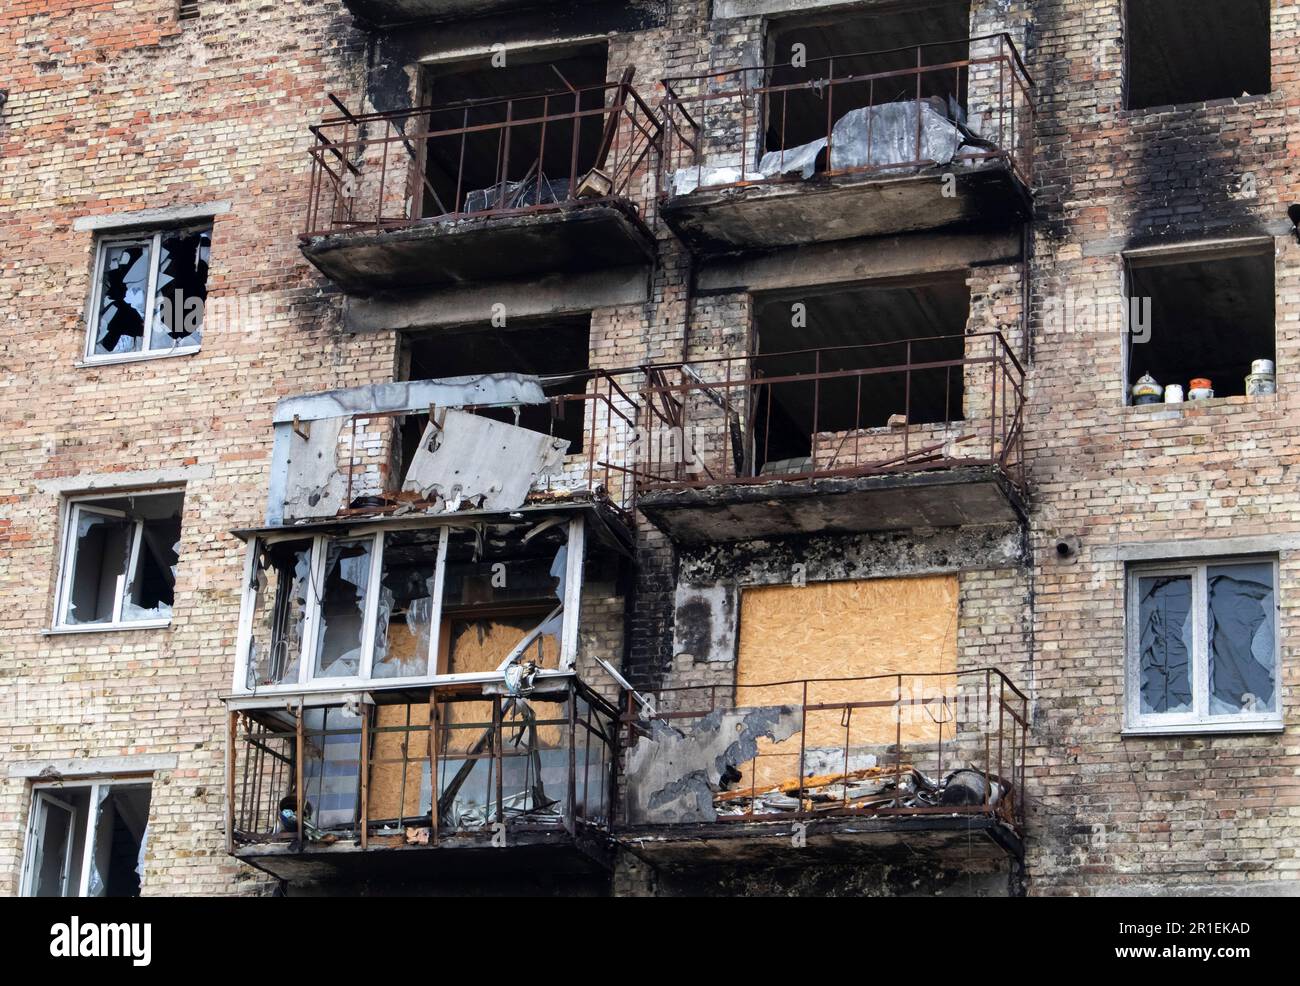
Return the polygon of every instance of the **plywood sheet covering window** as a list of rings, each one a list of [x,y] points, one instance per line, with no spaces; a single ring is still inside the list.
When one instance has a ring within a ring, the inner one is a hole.
[[[374,820],[409,819],[426,815],[429,810],[429,705],[425,703],[416,705],[380,705],[374,711],[368,817]]]
[[[850,678],[901,674],[904,699],[923,696],[934,701],[904,708],[901,725],[902,745],[937,743],[942,722],[950,716],[938,696],[955,693],[959,584],[955,575],[815,583],[804,586],[748,587],[742,594],[736,678],[738,706],[804,703],[804,687],[768,683],[819,678]],[[806,714],[804,731],[779,744],[760,745],[759,786],[798,776],[801,738],[805,749],[805,773],[842,770],[847,747],[851,769],[863,764],[862,753],[897,743],[900,724],[892,707],[814,710]],[[897,677],[865,681],[825,681],[808,684],[807,704],[892,701],[899,687]],[[952,741],[952,723],[942,725],[942,741]]]
[[[492,620],[456,620],[450,622],[447,637],[450,641],[446,669],[451,673],[469,673],[494,671],[521,639],[543,619],[543,614],[538,616],[502,617]],[[486,701],[446,702],[441,720],[448,725],[492,722],[492,705]],[[559,642],[554,636],[543,635],[538,643],[531,645],[525,657],[548,669],[556,669],[559,665]],[[462,729],[446,729],[443,750],[448,753],[464,752],[473,745],[481,733],[481,729]],[[559,727],[548,726],[538,728],[538,741],[543,747],[558,744]]]

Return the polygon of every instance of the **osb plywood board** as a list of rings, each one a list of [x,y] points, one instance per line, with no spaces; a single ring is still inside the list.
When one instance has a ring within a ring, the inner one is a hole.
[[[379,705],[375,710],[371,771],[369,789],[369,817],[375,819],[418,816],[428,809],[420,800],[421,781],[427,770],[429,749],[429,707],[427,703],[418,705]],[[405,790],[402,785],[405,770]]]
[[[495,670],[519,641],[541,621],[541,615],[494,620],[455,621],[450,624],[449,670],[453,673],[469,673]],[[446,702],[442,721],[449,724],[491,722],[491,702]],[[481,733],[479,729],[460,729],[449,732],[444,731],[444,749],[449,752],[463,752],[473,745]],[[559,664],[559,642],[554,636],[542,636],[540,667],[556,670]],[[544,727],[538,730],[540,745],[554,745],[560,737],[559,727]],[[550,703],[539,705],[539,714],[544,718],[553,717]],[[528,648],[527,658],[537,661],[538,652],[536,643]]]
[[[958,581],[954,575],[747,588],[742,591],[735,702],[744,706],[893,701],[898,693],[898,678],[810,683],[805,699],[802,685],[754,686],[797,679],[861,677],[902,674],[903,698],[952,694],[955,684],[958,616]],[[941,722],[949,717],[941,701],[905,708],[901,724],[893,708],[815,710],[806,713],[804,731],[779,744],[768,743],[760,748],[759,785],[797,776],[801,738],[806,750],[842,751],[851,751],[894,744],[900,733],[903,744],[937,742]],[[951,725],[943,726],[943,739],[952,740]],[[942,677],[917,677],[934,671]]]

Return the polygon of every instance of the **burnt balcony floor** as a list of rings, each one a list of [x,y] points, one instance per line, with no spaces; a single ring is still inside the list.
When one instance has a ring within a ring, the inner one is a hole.
[[[585,878],[604,878],[613,866],[613,845],[605,833],[580,827],[574,835],[563,829],[508,830],[506,847],[493,846],[491,830],[445,836],[435,845],[385,845],[383,839],[372,836],[366,850],[350,840],[327,845],[308,843],[300,850],[291,843],[280,841],[242,845],[233,852],[234,857],[290,884],[334,884],[395,889],[404,883],[429,882],[448,878],[507,876],[512,873],[529,872]]]
[[[848,533],[1020,522],[1026,510],[1019,492],[1001,469],[995,466],[967,466],[938,471],[808,479],[646,489],[638,494],[637,508],[672,539],[685,543],[736,540],[804,533]]]
[[[668,198],[659,207],[666,222],[697,256],[705,257],[777,249],[805,244],[907,233],[963,225],[1002,227],[1016,224],[1031,216],[1030,193],[1020,178],[1004,161],[996,160],[978,165],[938,169],[910,175],[851,175],[701,189]],[[954,194],[944,195],[946,174],[955,176]]]
[[[879,865],[899,856],[913,860],[919,855],[929,855],[940,861],[948,858],[960,865],[987,864],[1023,859],[1025,845],[1014,828],[1000,819],[984,814],[830,817],[807,822],[806,846],[796,850],[791,847],[791,821],[783,820],[645,826],[618,830],[618,842],[627,850],[655,866],[684,868],[735,864],[773,866],[789,865],[792,855],[801,866],[822,863]]]
[[[569,202],[548,208],[505,214],[490,214],[449,221],[432,219],[388,231],[369,228],[306,239],[301,246],[304,256],[345,293],[363,295],[439,285],[507,281],[560,272],[570,273],[649,265],[654,255],[654,237],[631,204],[620,198]]]

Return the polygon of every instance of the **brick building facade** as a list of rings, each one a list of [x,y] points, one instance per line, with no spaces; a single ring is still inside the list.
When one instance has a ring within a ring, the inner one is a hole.
[[[650,0],[629,4],[407,0],[13,2],[0,15],[0,368],[0,652],[0,892],[174,894],[409,892],[912,894],[1293,893],[1297,890],[1294,604],[1300,524],[1292,504],[1292,369],[1300,341],[1300,239],[1288,210],[1300,202],[1300,3],[1261,0],[1169,19],[1160,0],[925,0]],[[567,439],[525,497],[504,504],[505,471],[464,489],[413,480],[468,427],[462,408],[513,450],[529,428]],[[185,330],[150,301],[182,251],[206,274],[201,332]],[[1218,397],[1133,406],[1139,370],[1166,384],[1213,376]],[[387,565],[408,549],[429,588],[405,594]],[[536,644],[537,680],[500,686],[498,672]],[[474,568],[494,559],[533,587],[517,597]],[[1276,393],[1247,393],[1255,359],[1276,363]],[[407,629],[425,656],[382,681]],[[302,566],[314,595],[287,631]],[[330,608],[342,583],[363,615]]]

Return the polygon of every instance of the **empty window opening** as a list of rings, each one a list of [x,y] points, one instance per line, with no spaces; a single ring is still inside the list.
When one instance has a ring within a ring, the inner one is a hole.
[[[206,301],[211,239],[211,225],[103,238],[97,243],[95,285],[87,320],[89,328],[86,357],[90,360],[136,355],[156,355],[197,348],[200,344]]]
[[[426,78],[431,109],[428,124],[430,134],[455,131],[427,139],[423,216],[435,216],[544,204],[567,200],[574,185],[596,162],[606,122],[602,113],[537,123],[515,123],[589,110],[601,110],[606,104],[606,93],[599,88],[606,82],[608,46],[604,42],[567,47],[528,48],[504,52],[505,65],[493,66],[491,57],[428,68]]]
[[[799,465],[811,456],[814,437],[824,444],[825,436],[864,429],[958,421],[963,417],[964,372],[961,365],[904,371],[907,364],[962,360],[971,297],[963,276],[907,285],[880,283],[830,291],[794,291],[755,296],[756,355],[753,360],[753,377],[807,378],[755,386],[752,396],[754,410],[753,441],[755,465],[760,472],[803,472]]]
[[[45,897],[139,897],[143,878],[150,799],[149,784],[105,782],[75,786],[41,787],[34,790],[23,875],[23,895]]]
[[[1275,559],[1229,559],[1135,567],[1129,571],[1128,722],[1131,727],[1166,727],[1191,730],[1226,723],[1281,724],[1278,690],[1278,635],[1277,564]]]
[[[1275,359],[1275,315],[1274,260],[1271,242],[1260,246],[1173,255],[1147,256],[1131,255],[1128,259],[1128,396],[1132,401],[1147,402],[1150,398],[1133,396],[1133,385],[1148,375],[1160,390],[1170,385],[1182,386],[1185,397],[1200,397],[1201,380],[1208,380],[1214,396],[1239,396],[1247,393],[1247,379],[1258,361]],[[1198,381],[1197,393],[1193,393],[1192,381]]]
[[[171,617],[179,549],[183,496],[181,492],[131,494],[80,500],[70,503],[61,574],[57,627],[98,627],[166,623]]]
[[[774,66],[767,84],[778,87],[855,76],[906,73],[872,80],[790,90],[767,96],[764,152],[798,149],[828,137],[828,127],[835,125],[836,138],[855,127],[865,133],[863,108],[898,102],[916,103],[918,96],[917,54],[923,66],[948,64],[969,58],[969,0],[937,0],[887,8],[849,17],[838,15],[775,21],[768,31],[768,63]],[[920,73],[920,99],[930,101],[942,118],[964,122],[968,71],[964,67]],[[870,163],[883,163],[878,156],[891,152],[882,137],[895,122],[878,111],[870,123],[876,149]],[[915,152],[915,137],[905,151],[893,154],[898,160],[911,160]],[[826,166],[824,148],[818,154],[818,170]],[[851,166],[846,159],[833,163],[836,170]],[[909,129],[914,132],[917,123],[913,115]]]
[[[408,337],[409,379],[420,380],[495,373],[518,373],[542,376],[545,396],[556,399],[585,393],[589,360],[590,315],[583,315],[513,322],[506,329],[467,327]],[[569,454],[583,451],[585,402],[577,398],[518,408],[518,419],[514,408],[483,408],[475,413],[570,441]],[[402,463],[411,462],[428,419],[426,415],[407,415],[402,422]]]
[[[201,13],[199,0],[178,0],[177,19],[180,21],[186,21],[199,18]]]
[[[1131,109],[1188,103],[1266,93],[1271,91],[1270,0],[1126,0],[1127,74],[1127,106]]]

